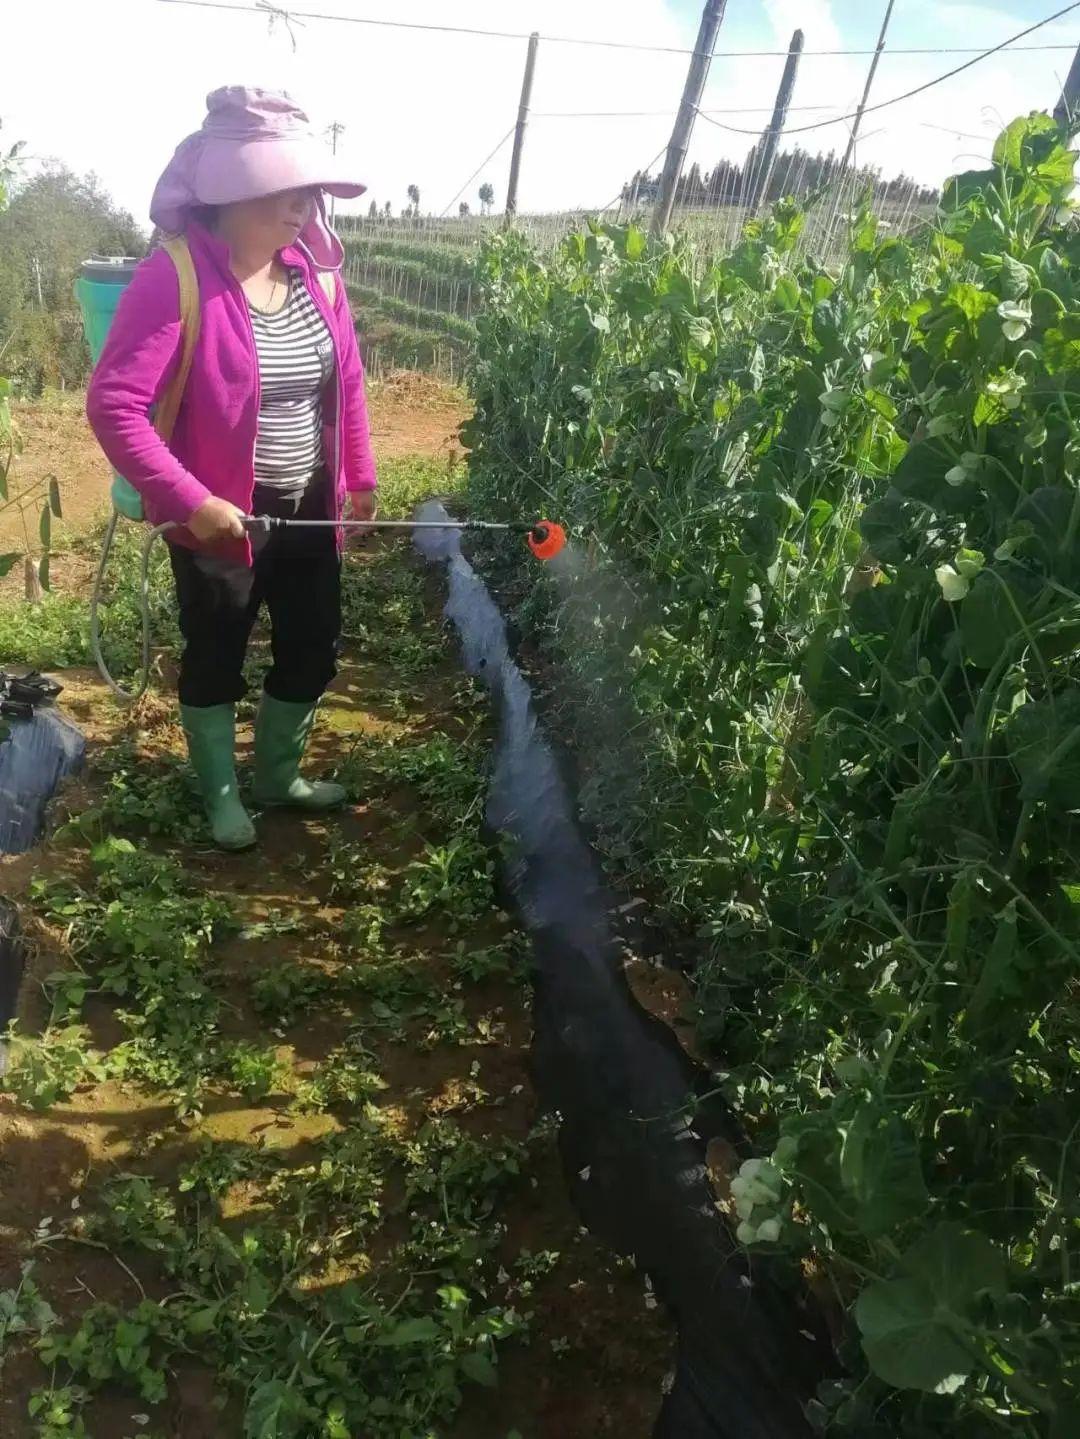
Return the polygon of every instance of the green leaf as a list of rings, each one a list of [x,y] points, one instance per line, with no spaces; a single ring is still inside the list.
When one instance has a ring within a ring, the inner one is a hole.
[[[945,1324],[935,1318],[934,1298],[915,1280],[874,1281],[861,1292],[855,1306],[855,1317],[862,1339],[862,1347],[872,1372],[895,1388],[947,1394],[955,1392],[971,1372],[974,1360]]]
[[[902,1262],[905,1271],[925,1285],[939,1304],[960,1314],[971,1310],[980,1296],[986,1294],[995,1299],[1003,1299],[1008,1291],[1007,1265],[1004,1255],[984,1235],[966,1230],[956,1222],[945,1222],[940,1224],[913,1244],[904,1254]]]
[[[904,1120],[875,1101],[868,1101],[859,1106],[845,1133],[841,1155],[841,1181],[854,1200],[858,1227],[869,1238],[879,1237],[926,1212],[929,1201],[914,1133]]]
[[[626,234],[625,249],[627,257],[632,260],[637,260],[643,255],[647,247],[647,238],[644,232],[637,225],[630,225],[627,229]]]
[[[993,147],[992,156],[995,164],[1011,169],[1019,170],[1032,160],[1032,141],[1039,135],[1058,137],[1059,131],[1056,121],[1050,116],[1041,112],[1034,112],[1028,115],[1015,118],[998,137]]]
[[[997,918],[997,927],[993,941],[986,955],[976,986],[966,1007],[965,1022],[967,1026],[976,1026],[987,1007],[1006,990],[1016,991],[1016,985],[1009,982],[1015,968],[1018,946],[1016,900],[1012,900]]]
[[[1054,697],[1024,704],[1008,721],[1004,733],[1009,757],[1021,780],[1021,795],[1024,800],[1044,802],[1049,809],[1060,811],[1080,808],[1080,690],[1073,688]]]
[[[977,575],[961,606],[961,638],[966,658],[981,669],[991,669],[1001,656],[1002,651],[1027,628],[1032,589],[1039,590],[1029,574],[1018,565],[1002,561]]]
[[[473,1382],[488,1388],[494,1388],[497,1384],[497,1373],[495,1367],[486,1355],[478,1351],[474,1351],[462,1355],[459,1360],[459,1366],[463,1374]]]
[[[1001,256],[1000,286],[1003,299],[1014,301],[1027,294],[1030,284],[1030,273],[1026,265],[1004,252]]]
[[[984,196],[996,179],[996,173],[993,169],[964,172],[949,178],[942,187],[941,207],[946,212],[960,210],[977,197]]]
[[[897,1388],[942,1393],[954,1393],[972,1370],[977,1337],[974,1331],[978,1305],[984,1295],[999,1300],[1008,1292],[1005,1256],[984,1236],[966,1231],[957,1223],[942,1223],[919,1240],[901,1258],[901,1277],[873,1282],[862,1291],[854,1309],[866,1357],[874,1373]]]
[[[967,319],[973,323],[996,306],[996,298],[992,293],[970,282],[959,282],[952,285],[946,295],[946,302],[957,310]]]
[[[774,297],[781,308],[787,311],[794,311],[800,307],[801,299],[801,292],[797,281],[789,275],[782,275],[778,280],[774,289]]]
[[[385,1334],[379,1335],[375,1342],[379,1347],[402,1347],[417,1344],[431,1344],[439,1338],[440,1330],[436,1322],[431,1316],[420,1316],[401,1321]]]
[[[62,518],[62,512],[59,482],[55,476],[50,476],[48,482],[48,500],[51,511],[56,518]]]
[[[965,871],[957,877],[949,891],[946,927],[946,949],[949,961],[959,965],[966,952],[975,884],[971,872]]]
[[[880,499],[867,506],[859,520],[859,527],[864,543],[875,559],[884,564],[898,564],[907,557],[906,537],[910,532],[912,517],[911,512],[904,500],[895,490],[890,490]]]
[[[21,558],[20,552],[7,552],[0,554],[0,579],[4,578],[18,562]]]
[[[43,550],[48,551],[51,544],[51,524],[52,512],[47,500],[42,507],[39,523],[39,536]]]
[[[937,511],[955,512],[966,508],[968,501],[957,494],[947,483],[945,477],[956,464],[952,449],[941,440],[932,439],[910,445],[892,476],[892,486],[902,496],[918,500]]]
[[[1080,1401],[1063,1403],[1056,1411],[1051,1421],[1050,1434],[1049,1439],[1075,1439],[1076,1434],[1080,1434]]]
[[[188,1332],[193,1335],[204,1335],[212,1331],[217,1323],[218,1317],[223,1306],[223,1300],[204,1304],[190,1311],[186,1318],[185,1325]]]
[[[1080,368],[1080,316],[1072,313],[1062,317],[1060,324],[1049,329],[1043,334],[1043,354],[1048,369],[1053,373]]]
[[[301,1431],[301,1400],[284,1380],[275,1379],[264,1382],[253,1391],[246,1408],[244,1422],[244,1439],[294,1439]]]
[[[47,550],[41,557],[38,564],[38,578],[42,588],[47,591],[50,587],[50,555]]]

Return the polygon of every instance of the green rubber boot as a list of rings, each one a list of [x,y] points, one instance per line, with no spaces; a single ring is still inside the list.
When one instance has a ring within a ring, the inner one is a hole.
[[[235,767],[235,706],[230,703],[206,707],[180,706],[181,720],[187,742],[190,760],[198,781],[215,844],[225,850],[245,850],[257,842],[254,827],[240,800]]]
[[[255,763],[254,796],[258,803],[269,806],[288,806],[316,812],[329,810],[344,804],[346,797],[344,787],[333,783],[309,782],[300,776],[299,769],[314,723],[317,705],[312,703],[281,701],[263,693],[255,727]]]

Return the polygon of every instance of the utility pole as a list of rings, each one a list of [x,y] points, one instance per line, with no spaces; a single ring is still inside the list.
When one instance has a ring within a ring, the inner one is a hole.
[[[862,118],[867,102],[881,54],[884,48],[886,35],[894,6],[895,0],[888,0],[887,6],[875,51],[872,58],[862,96],[856,112],[844,157],[840,169],[841,175],[845,172],[854,151]]]
[[[750,207],[755,207],[767,194],[775,162],[779,139],[785,124],[803,48],[804,38],[802,30],[797,28],[793,34],[769,126],[765,132],[760,143],[758,174],[750,199]]]
[[[1075,54],[1060,97],[1054,112],[1054,118],[1069,126],[1070,136],[1080,127],[1080,45]]]
[[[726,7],[726,0],[706,0],[695,47],[688,70],[681,102],[669,143],[656,206],[654,210],[651,228],[654,235],[662,235],[668,228],[678,186],[695,120],[710,66],[717,35]]]
[[[508,228],[512,223],[516,212],[522,150],[529,112],[539,37],[539,33],[534,31],[529,35],[526,61],[522,84],[512,155],[505,210],[505,224]]]
[[[342,123],[334,121],[328,128],[327,132],[331,137],[331,143],[332,153],[336,158],[337,148],[337,144],[339,135],[344,132],[345,127]],[[335,215],[335,198],[332,194],[330,197],[330,225],[333,227]]]

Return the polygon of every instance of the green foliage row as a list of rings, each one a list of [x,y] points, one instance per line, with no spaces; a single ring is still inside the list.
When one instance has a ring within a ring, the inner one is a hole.
[[[1080,924],[1080,435],[1080,241],[1069,208],[1074,156],[1049,117],[1016,120],[996,142],[992,168],[950,181],[935,228],[910,242],[882,232],[867,209],[855,216],[842,269],[798,256],[806,214],[783,202],[724,258],[707,263],[685,242],[651,245],[639,230],[594,225],[542,259],[517,236],[493,236],[485,251],[469,487],[478,513],[552,513],[584,540],[546,580],[508,576],[556,660],[563,710],[586,767],[582,800],[609,855],[698,935],[700,1029],[760,1147],[732,1188],[741,1241],[824,1263],[844,1313],[843,1380],[824,1384],[809,1414],[819,1431],[861,1438],[1063,1439],[1080,1431],[1080,1153],[1077,1148]]]
[[[350,282],[348,288],[350,299],[361,306],[360,320],[363,324],[365,306],[393,320],[399,321],[414,328],[420,333],[447,335],[460,342],[473,343],[477,334],[475,324],[450,311],[427,309],[405,299],[398,299],[375,287]]]
[[[426,244],[421,241],[399,240],[391,237],[351,238],[346,235],[343,241],[348,262],[363,263],[377,258],[396,263],[415,263],[423,267],[427,273],[444,275],[449,279],[468,281],[474,278],[479,232],[469,237],[470,243],[461,245],[439,244]]]
[[[371,357],[377,354],[383,366],[389,365],[396,368],[435,370],[442,365],[448,353],[454,356],[461,371],[471,353],[471,347],[443,331],[422,330],[389,317],[377,306],[363,308],[356,317],[359,340],[366,363],[371,364]]]

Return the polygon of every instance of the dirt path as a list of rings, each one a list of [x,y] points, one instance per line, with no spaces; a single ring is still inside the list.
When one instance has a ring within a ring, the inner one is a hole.
[[[23,439],[23,450],[15,459],[9,479],[9,503],[0,509],[0,552],[29,547],[37,553],[38,520],[50,476],[59,478],[64,519],[55,525],[54,544],[60,549],[88,530],[108,506],[111,471],[83,415],[85,398],[82,394],[54,395],[42,401],[18,403],[14,408],[15,420]],[[468,405],[460,392],[417,372],[400,371],[369,387],[372,436],[378,458],[406,456],[447,457],[457,448],[456,432],[468,413]]]
[[[440,583],[393,544],[351,559],[346,588],[348,652],[324,710],[312,767],[339,773],[354,801],[342,814],[318,821],[274,813],[259,817],[260,849],[239,857],[211,851],[184,776],[172,700],[151,694],[135,712],[118,710],[90,671],[67,673],[64,704],[90,738],[89,771],[61,800],[74,825],[39,853],[0,861],[0,889],[18,898],[33,946],[20,1016],[24,1031],[0,1111],[0,1434],[12,1439],[76,1430],[80,1415],[93,1439],[285,1439],[552,1439],[646,1439],[656,1414],[672,1340],[639,1276],[590,1241],[569,1205],[550,1119],[539,1112],[529,1081],[530,1006],[523,941],[499,906],[492,857],[481,835],[488,729],[486,703],[461,676],[439,621]],[[55,1427],[39,1430],[27,1415],[34,1401]],[[242,760],[250,746],[250,704],[243,711]]]

